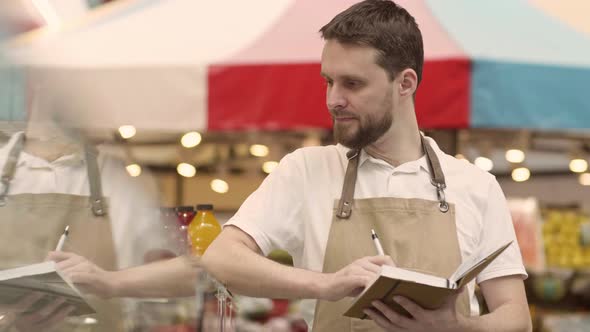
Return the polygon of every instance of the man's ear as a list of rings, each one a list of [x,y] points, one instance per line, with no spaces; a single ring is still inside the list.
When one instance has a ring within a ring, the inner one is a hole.
[[[417,74],[413,69],[407,68],[398,74],[398,81],[399,93],[401,97],[409,96],[413,96],[417,88],[418,82]]]

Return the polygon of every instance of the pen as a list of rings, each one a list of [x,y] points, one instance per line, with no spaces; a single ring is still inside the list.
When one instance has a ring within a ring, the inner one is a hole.
[[[374,230],[373,228],[371,231],[371,237],[374,243],[376,250],[378,254],[384,256],[385,254],[383,250],[383,248],[377,235]]]
[[[67,225],[64,231],[59,240],[56,248],[55,251],[61,251],[64,245],[64,244],[69,232],[69,225]]]

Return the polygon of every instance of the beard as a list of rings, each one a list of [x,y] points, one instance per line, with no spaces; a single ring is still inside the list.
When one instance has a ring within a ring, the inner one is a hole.
[[[348,123],[340,123],[334,119],[335,117],[344,115],[351,116],[347,111],[332,111],[334,137],[335,141],[351,149],[361,149],[375,142],[391,128],[393,121],[393,117],[391,109],[391,101],[387,101],[381,108],[382,112],[377,114],[369,114],[362,116],[354,116],[354,120],[349,120]]]

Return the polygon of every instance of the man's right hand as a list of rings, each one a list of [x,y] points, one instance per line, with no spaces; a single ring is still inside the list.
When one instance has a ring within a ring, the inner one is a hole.
[[[104,299],[115,297],[118,291],[117,284],[117,280],[112,272],[104,270],[86,258],[82,256],[69,252],[61,251],[53,251],[48,253],[47,258],[56,262],[56,266],[59,271],[70,280],[84,293],[92,294]]]
[[[396,266],[390,256],[368,256],[357,260],[334,273],[325,274],[320,286],[320,299],[332,301],[336,301],[348,296],[356,296],[362,292],[364,288],[372,282],[376,278],[380,271],[382,265],[387,265]]]

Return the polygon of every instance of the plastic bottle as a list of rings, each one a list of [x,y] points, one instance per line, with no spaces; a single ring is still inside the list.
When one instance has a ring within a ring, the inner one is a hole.
[[[202,256],[208,247],[219,234],[221,231],[221,226],[213,214],[213,205],[207,204],[197,205],[197,214],[191,223],[188,228],[188,236],[191,244],[193,255]]]
[[[196,213],[193,206],[179,206],[175,208],[178,225],[178,229],[179,245],[181,247],[182,253],[188,252],[191,245],[188,236],[188,228],[190,224],[194,218]]]

